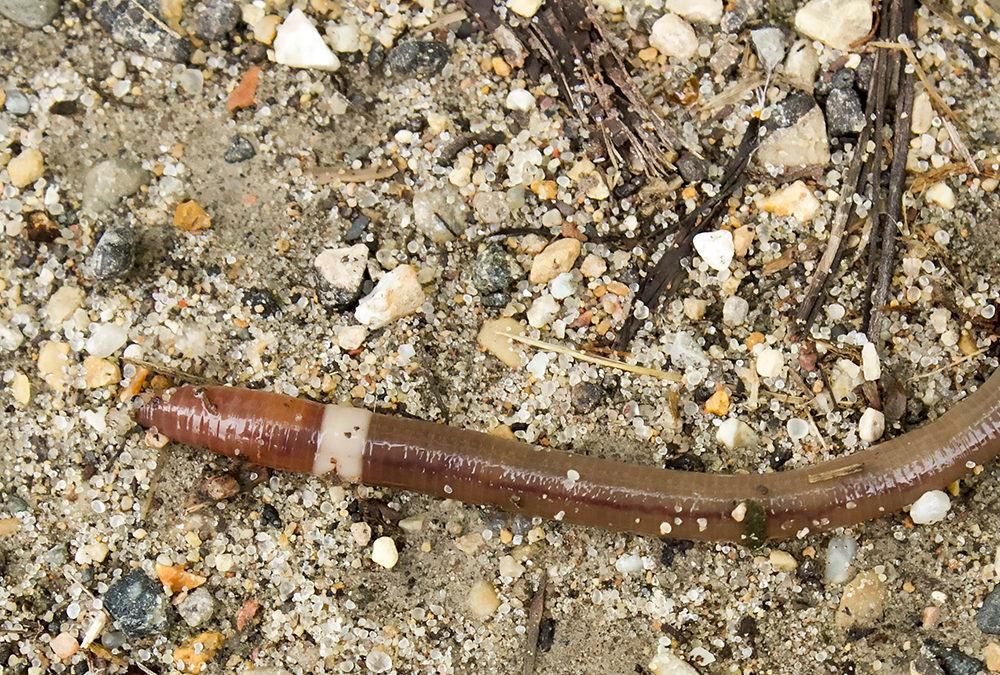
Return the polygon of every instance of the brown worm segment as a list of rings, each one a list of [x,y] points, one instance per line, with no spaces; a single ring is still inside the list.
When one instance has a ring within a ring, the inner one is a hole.
[[[852,455],[785,472],[762,474],[710,474],[668,470],[549,450],[490,435],[427,422],[376,414],[357,408],[323,404],[266,392],[221,386],[179,387],[139,408],[138,423],[155,428],[170,439],[276,469],[334,475],[345,481],[408,490],[469,503],[492,505],[506,511],[617,531],[694,540],[757,543],[852,525],[904,509],[928,490],[941,489],[1000,454],[1000,374],[996,374],[945,415],[917,429]]]

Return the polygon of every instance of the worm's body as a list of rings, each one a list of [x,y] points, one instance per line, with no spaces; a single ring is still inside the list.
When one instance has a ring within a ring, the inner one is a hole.
[[[225,387],[181,387],[139,409],[138,421],[175,440],[273,468],[319,474],[334,472],[341,480],[404,489],[476,504],[490,504],[507,511],[607,529],[683,539],[738,542],[780,539],[857,523],[903,509],[928,490],[942,488],[1000,453],[1000,373],[945,415],[919,429],[852,455],[797,470],[767,474],[706,474],[661,469],[536,448],[523,443],[431,423],[381,415],[349,407],[327,405],[259,391]]]

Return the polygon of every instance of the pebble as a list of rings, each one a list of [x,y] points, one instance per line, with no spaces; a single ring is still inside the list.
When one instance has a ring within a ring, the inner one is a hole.
[[[393,667],[393,663],[391,657],[386,653],[380,649],[373,649],[365,656],[365,665],[368,671],[374,673],[385,673],[391,671]]]
[[[528,112],[535,108],[536,103],[535,98],[531,93],[524,89],[517,88],[510,91],[507,96],[505,102],[505,106],[510,110],[521,112]]]
[[[914,96],[913,108],[911,120],[911,131],[915,134],[923,134],[928,132],[931,128],[935,114],[930,96],[925,89],[921,86],[919,91]]]
[[[85,346],[88,353],[97,358],[107,358],[123,347],[128,339],[128,328],[119,324],[110,322],[108,323],[94,324]]]
[[[383,536],[378,538],[373,542],[372,547],[371,557],[374,562],[384,568],[391,569],[398,563],[398,551],[394,540],[390,537]]]
[[[693,246],[697,253],[708,266],[718,271],[728,270],[735,256],[735,247],[732,233],[727,230],[715,230],[717,231],[703,232],[695,235],[693,239]]]
[[[371,540],[372,530],[368,523],[362,521],[352,524],[350,530],[352,537],[357,545],[362,546],[367,546]]]
[[[1000,584],[997,584],[985,597],[982,605],[977,612],[976,619],[977,625],[983,633],[994,635],[1000,635]]]
[[[542,328],[548,325],[558,314],[560,307],[558,302],[550,293],[545,293],[534,300],[526,313],[529,325],[535,328]]]
[[[88,388],[94,389],[118,383],[121,379],[121,373],[117,364],[104,358],[100,358],[92,356],[89,356],[84,359],[83,365],[84,369],[84,381]]]
[[[982,672],[984,665],[982,661],[964,653],[959,649],[945,644],[932,638],[928,638],[923,642],[928,651],[935,656],[946,675],[976,675]]]
[[[405,40],[393,47],[388,53],[386,60],[391,71],[397,74],[415,75],[419,78],[431,77],[441,72],[450,59],[451,53],[448,47],[443,43],[432,40]]]
[[[60,660],[67,660],[71,658],[78,652],[80,645],[76,638],[69,633],[63,632],[51,640],[50,646],[56,657]]]
[[[581,252],[582,245],[579,240],[571,238],[563,238],[552,243],[534,257],[529,275],[530,282],[534,284],[543,284],[547,283],[563,272],[567,272],[572,269]]]
[[[15,116],[22,116],[27,115],[30,111],[30,103],[27,97],[23,93],[16,89],[5,89],[6,100],[4,104],[5,110]]]
[[[324,302],[333,307],[342,307],[356,300],[360,292],[369,257],[369,248],[362,243],[347,247],[329,248],[324,250],[313,260],[316,273],[319,293]]]
[[[58,327],[64,322],[82,305],[85,295],[84,291],[78,287],[65,285],[57,289],[47,301],[45,307],[45,311],[49,324],[54,327]]]
[[[690,152],[683,152],[677,161],[677,168],[684,180],[690,182],[699,182],[708,179],[708,162],[703,158]]]
[[[956,204],[956,198],[953,190],[945,182],[938,182],[927,188],[924,194],[925,199],[928,203],[936,205],[946,210],[950,210],[954,208]]]
[[[587,414],[591,412],[604,402],[607,396],[607,390],[599,384],[587,381],[578,383],[571,388],[570,395],[571,404],[575,412],[582,414]]]
[[[757,354],[755,367],[757,372],[761,377],[772,378],[778,377],[783,371],[785,364],[784,356],[781,351],[773,348],[764,348]]]
[[[70,348],[68,344],[56,341],[46,341],[40,346],[37,364],[39,374],[49,387],[56,391],[62,391],[65,387],[67,375],[66,371],[69,365],[69,358]]]
[[[30,29],[38,29],[50,23],[59,11],[62,0],[0,0],[0,13],[20,25]]]
[[[149,181],[149,174],[137,161],[124,157],[103,160],[88,171],[84,179],[82,206],[85,211],[97,214],[112,208],[125,198],[133,194]]]
[[[229,147],[225,151],[223,158],[226,163],[232,164],[244,162],[254,157],[256,153],[256,149],[251,141],[242,135],[235,135],[231,140]]]
[[[875,571],[870,570],[859,573],[845,586],[835,618],[836,627],[846,630],[856,626],[865,627],[873,625],[882,617],[886,598],[886,590]]]
[[[449,185],[441,188],[421,189],[414,194],[412,202],[414,222],[418,229],[435,243],[443,243],[453,240],[457,234],[461,233],[465,225],[468,211],[464,198],[456,188]]]
[[[798,567],[798,563],[792,555],[784,551],[777,549],[771,549],[768,560],[772,567],[780,571],[788,572],[792,572]]]
[[[830,160],[830,153],[825,120],[822,111],[814,105],[809,111],[798,117],[796,121],[789,126],[775,129],[763,139],[758,149],[757,159],[762,165],[782,168],[793,167],[826,166]]]
[[[481,580],[472,586],[469,591],[467,598],[468,605],[470,610],[474,616],[482,620],[486,619],[493,615],[500,605],[500,601],[492,584],[486,580]]]
[[[636,574],[642,571],[644,565],[642,556],[634,554],[626,554],[617,558],[615,562],[615,567],[618,572],[623,575]]]
[[[859,97],[852,87],[834,88],[829,94],[826,101],[826,121],[828,133],[832,136],[838,137],[857,134],[864,128],[865,122],[864,110]]]
[[[873,408],[869,407],[864,412],[859,420],[858,427],[859,436],[861,440],[871,444],[881,438],[885,430],[885,418],[884,413]]]
[[[418,311],[426,299],[418,277],[417,271],[413,266],[404,264],[397,267],[383,276],[370,294],[361,299],[355,312],[356,319],[370,329],[378,329],[398,319]]]
[[[653,23],[649,38],[650,45],[666,56],[676,58],[683,61],[690,60],[697,52],[699,45],[697,35],[689,23],[677,15],[671,12],[667,12]]]
[[[768,26],[751,30],[751,39],[758,57],[766,70],[773,70],[785,57],[785,34],[779,27]]]
[[[167,626],[169,622],[167,597],[163,594],[161,584],[147,576],[141,569],[136,568],[111,585],[103,596],[103,606],[113,617],[118,627],[130,637],[142,637],[162,632]]]
[[[939,490],[932,490],[924,493],[911,505],[909,512],[911,520],[916,524],[924,525],[940,522],[946,517],[951,507],[951,501],[949,496],[946,492]]]
[[[221,39],[236,28],[241,18],[242,13],[239,4],[233,0],[202,0],[193,6],[190,11],[194,19],[193,32],[199,38],[208,42],[213,42]]]
[[[352,351],[358,349],[364,342],[368,335],[368,329],[364,326],[354,325],[340,328],[337,333],[337,342],[339,347],[347,351]]]
[[[580,272],[584,277],[592,279],[602,276],[607,270],[607,262],[601,257],[595,254],[588,254],[580,265]]]
[[[873,25],[873,13],[870,0],[809,0],[795,13],[794,26],[799,32],[834,48],[844,51],[851,49],[851,45],[868,35]]]
[[[473,265],[472,274],[472,283],[481,294],[486,295],[506,290],[516,279],[516,264],[503,245],[497,242],[488,242],[480,247]]]
[[[723,0],[666,0],[663,8],[691,22],[712,24],[716,25],[721,22],[723,11]]]
[[[983,656],[987,669],[991,672],[1000,672],[1000,644],[993,642],[988,642],[983,651]]]
[[[862,373],[866,381],[878,381],[881,377],[881,370],[880,359],[874,343],[867,342],[863,345],[861,354],[862,358]]]
[[[336,71],[340,66],[340,60],[327,45],[313,23],[305,13],[298,9],[293,9],[278,28],[273,43],[275,59],[279,64],[293,67],[329,71]]]
[[[683,300],[682,305],[685,316],[689,319],[696,321],[700,320],[704,317],[707,310],[707,303],[704,299],[688,297]]]
[[[685,661],[676,655],[667,647],[660,645],[658,649],[657,653],[647,665],[647,669],[650,671],[651,675],[699,675],[697,671]]]
[[[24,339],[22,332],[17,327],[4,322],[0,321],[0,350],[9,351],[15,351],[20,347]]]
[[[730,418],[723,421],[718,428],[716,435],[716,440],[730,450],[746,447],[755,447],[759,441],[756,433],[748,424],[737,418]]]
[[[818,55],[810,41],[800,39],[795,42],[790,49],[784,65],[784,75],[789,84],[809,94],[814,91],[816,76],[820,66]]]
[[[836,536],[831,538],[827,546],[824,574],[824,581],[828,584],[836,584],[845,583],[849,577],[850,568],[857,551],[857,542],[854,538],[846,536]]]
[[[575,295],[577,288],[577,281],[570,272],[565,272],[555,277],[549,284],[549,291],[556,300],[562,300]]]
[[[95,279],[104,280],[120,277],[128,273],[134,265],[136,254],[136,238],[133,228],[128,225],[110,225],[100,236],[86,265],[86,270],[89,276]]]
[[[507,0],[506,6],[513,12],[522,17],[530,19],[535,15],[542,5],[544,0]]]
[[[24,188],[31,185],[44,174],[44,161],[42,153],[38,149],[32,148],[23,150],[7,164],[7,170],[12,186],[19,188]]]
[[[200,232],[209,229],[212,223],[211,218],[201,205],[192,199],[178,204],[174,211],[173,222],[174,226],[186,232],[193,233]]]
[[[733,296],[727,299],[723,305],[723,323],[728,326],[733,327],[739,326],[744,324],[747,318],[749,311],[749,305],[748,301],[738,296]]]
[[[23,406],[29,405],[31,398],[31,384],[29,378],[21,372],[16,372],[11,382],[10,387],[12,396],[17,403]]]
[[[160,0],[102,0],[97,2],[94,11],[96,19],[109,33],[112,40],[126,49],[137,51],[153,58],[176,62],[186,62],[190,56],[192,48],[189,40],[178,36],[168,29],[162,18]],[[142,9],[136,8],[137,3]]]
[[[517,580],[525,573],[525,567],[512,556],[508,555],[500,557],[498,569],[501,576]]]
[[[798,180],[773,193],[760,201],[760,207],[764,211],[780,217],[792,216],[801,223],[808,223],[821,212],[821,204],[811,189],[802,180]]]
[[[332,25],[328,24],[325,31],[330,45],[333,50],[340,53],[348,53],[360,51],[362,46],[358,27],[352,23],[338,25]]]
[[[216,601],[210,592],[205,587],[199,587],[190,592],[177,606],[178,613],[186,624],[190,627],[197,627],[209,621],[212,617],[216,608]]]
[[[505,317],[498,319],[484,322],[477,338],[477,342],[481,348],[497,357],[501,362],[513,369],[520,368],[524,361],[524,351],[520,344],[513,341],[505,334],[514,334],[519,335],[523,333],[523,327],[513,318]]]

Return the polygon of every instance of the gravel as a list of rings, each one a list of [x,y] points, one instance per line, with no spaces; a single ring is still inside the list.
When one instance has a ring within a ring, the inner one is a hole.
[[[100,280],[107,280],[124,276],[131,270],[135,262],[137,245],[135,231],[130,225],[118,224],[107,227],[98,240],[88,261],[88,272],[94,278]]]
[[[104,608],[112,617],[119,628],[129,637],[138,638],[163,632],[169,625],[169,604],[162,591],[160,584],[149,577],[139,568],[128,573],[112,584],[105,593],[102,600]]]

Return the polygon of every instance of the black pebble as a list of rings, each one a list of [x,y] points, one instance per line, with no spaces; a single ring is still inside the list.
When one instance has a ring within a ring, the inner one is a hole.
[[[130,637],[140,637],[162,632],[167,626],[169,622],[167,611],[169,604],[162,591],[162,585],[149,577],[140,569],[136,568],[111,585],[103,596],[103,606],[115,620],[119,628]]]
[[[591,412],[603,402],[607,393],[603,386],[599,384],[591,382],[580,382],[572,387],[571,392],[571,404],[574,410],[581,414],[586,414]]]
[[[673,564],[678,554],[682,555],[695,546],[693,542],[686,540],[669,540],[664,542],[661,550],[661,554],[660,558],[663,565],[669,567]]]
[[[277,313],[280,309],[280,303],[275,295],[269,289],[257,287],[244,290],[242,302],[245,306],[249,307],[256,313],[266,318],[270,317]]]
[[[537,646],[539,652],[548,652],[553,645],[555,632],[556,623],[554,619],[547,617],[540,621]]]
[[[958,649],[947,645],[937,640],[929,638],[924,641],[924,645],[930,653],[934,655],[947,675],[976,675],[984,670],[984,663],[979,660],[964,653]]]
[[[128,225],[112,225],[105,230],[96,244],[89,261],[89,270],[92,277],[101,280],[109,279],[125,275],[134,266],[136,251],[136,238],[133,228]]]
[[[434,41],[424,41],[406,40],[391,48],[386,59],[390,69],[397,74],[415,75],[419,78],[432,76],[440,72],[448,62],[451,54],[449,49],[445,44]]]
[[[1000,584],[997,584],[985,598],[981,607],[977,612],[976,618],[976,622],[980,630],[984,633],[994,635],[1000,635]]]
[[[264,504],[262,508],[261,519],[261,524],[267,526],[280,527],[282,523],[279,511],[271,504]]]
[[[706,468],[704,462],[698,456],[687,453],[671,458],[664,460],[664,468],[673,470],[697,472],[704,472]]]

